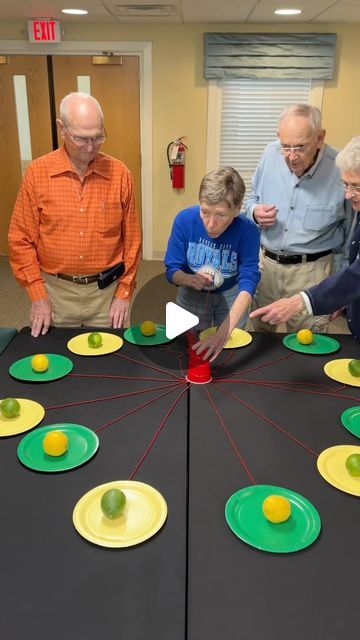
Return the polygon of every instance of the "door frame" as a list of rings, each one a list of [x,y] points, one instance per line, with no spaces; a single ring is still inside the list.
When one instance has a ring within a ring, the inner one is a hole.
[[[139,55],[140,79],[140,137],[142,220],[142,239],[143,259],[153,260],[153,190],[152,177],[153,173],[152,158],[152,42],[112,41],[67,41],[56,44],[35,44],[25,41],[1,40],[0,45],[1,54],[36,55],[104,55],[104,52],[111,52],[115,55]]]

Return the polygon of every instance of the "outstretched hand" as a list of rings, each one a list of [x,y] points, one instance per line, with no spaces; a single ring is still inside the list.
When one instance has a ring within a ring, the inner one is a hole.
[[[249,317],[251,318],[260,317],[263,322],[267,322],[270,324],[278,324],[286,322],[296,315],[302,312],[304,308],[303,298],[299,293],[289,298],[282,298],[266,306],[260,308],[250,313]]]

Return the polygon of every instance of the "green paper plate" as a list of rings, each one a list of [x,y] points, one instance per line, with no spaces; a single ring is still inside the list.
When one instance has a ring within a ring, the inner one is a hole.
[[[317,538],[321,529],[321,522],[320,517],[316,509],[307,499],[291,490],[281,487],[269,485],[256,485],[241,489],[230,497],[225,508],[225,518],[231,530],[244,542],[260,550],[276,553],[287,553],[299,551],[312,544]],[[291,516],[287,521],[279,524],[273,524],[266,519],[262,511],[262,504],[265,498],[271,494],[282,495],[291,502]]]
[[[316,355],[327,354],[337,351],[340,347],[340,343],[336,340],[326,335],[313,333],[313,342],[307,346],[299,343],[296,337],[296,333],[289,334],[283,338],[283,344],[289,349],[297,352]]]
[[[45,382],[61,378],[67,375],[73,369],[73,362],[68,358],[58,354],[45,354],[49,360],[49,366],[47,370],[43,372],[35,372],[31,366],[31,362],[33,355],[21,359],[15,362],[10,366],[9,371],[11,376],[19,380],[37,382]]]
[[[156,324],[156,333],[153,335],[148,337],[143,335],[140,330],[140,325],[136,325],[132,326],[125,330],[124,335],[124,339],[133,344],[143,346],[154,346],[170,342],[170,340],[166,336],[166,329],[165,325]]]
[[[351,407],[345,410],[341,415],[341,421],[344,427],[352,434],[358,438],[360,438],[360,406],[354,406],[356,407]]]
[[[79,466],[88,461],[96,452],[99,446],[99,440],[97,435],[91,430],[84,426],[78,424],[64,423],[58,423],[39,428],[28,434],[20,441],[17,452],[20,462],[25,466],[36,471],[49,472],[59,472],[66,471]],[[53,456],[46,454],[43,450],[42,443],[43,439],[48,431],[61,430],[68,436],[68,451],[60,456]]]

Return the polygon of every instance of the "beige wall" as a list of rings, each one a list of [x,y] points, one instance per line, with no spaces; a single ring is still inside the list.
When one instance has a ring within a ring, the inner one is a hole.
[[[248,32],[263,31],[334,32],[338,33],[336,75],[333,81],[326,81],[323,105],[323,119],[329,143],[340,148],[354,135],[360,134],[358,115],[360,99],[360,85],[357,81],[360,55],[360,25],[323,24],[319,25],[283,25],[275,28],[271,25],[237,25],[209,24],[183,25],[86,25],[80,26],[78,21],[72,24],[64,24],[65,31],[64,40],[75,41],[151,41],[153,45],[153,159],[154,251],[159,254],[164,250],[174,215],[182,208],[196,202],[199,183],[205,171],[207,102],[207,83],[203,77],[203,33],[209,31],[231,31]],[[166,145],[176,137],[186,135],[189,148],[186,167],[186,185],[184,191],[179,193],[171,189],[166,156]],[[27,38],[23,31],[26,23],[1,23],[0,28],[0,54],[2,40],[22,40]]]

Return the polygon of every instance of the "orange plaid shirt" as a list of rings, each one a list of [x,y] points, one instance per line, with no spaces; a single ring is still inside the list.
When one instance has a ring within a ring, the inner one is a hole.
[[[15,276],[20,285],[25,288],[32,301],[47,298],[47,293],[41,271],[52,274],[61,273],[71,275],[94,275],[124,260],[125,272],[119,279],[115,295],[123,300],[129,298],[136,285],[135,278],[140,256],[141,241],[139,224],[135,205],[132,174],[122,162],[101,152],[89,166],[82,185],[68,156],[64,146],[33,161],[26,172],[19,191],[9,229],[10,262]]]

